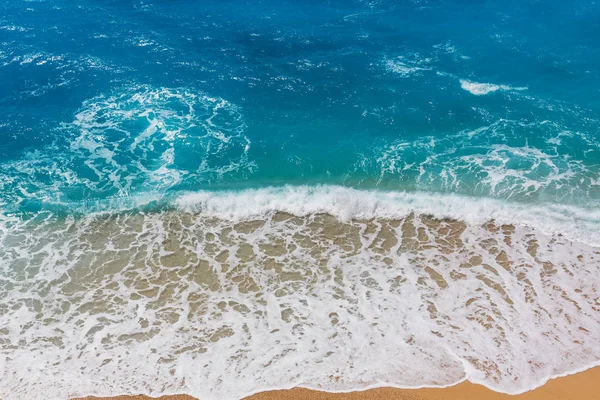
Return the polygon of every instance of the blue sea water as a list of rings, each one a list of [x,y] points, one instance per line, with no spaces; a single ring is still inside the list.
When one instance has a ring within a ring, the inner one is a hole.
[[[599,98],[600,10],[596,2],[386,1],[271,2],[215,1],[83,1],[3,1],[0,16],[0,140],[0,206],[8,213],[152,193],[168,196],[172,192],[264,187],[288,184],[332,184],[371,189],[449,193],[525,201],[597,206],[600,198]]]
[[[380,386],[445,386],[467,379],[502,392],[519,393],[541,385],[552,377],[599,365],[600,223],[600,5],[597,1],[374,0],[304,1],[183,0],[0,0],[0,395],[3,399],[66,398],[89,395],[188,393],[203,399],[234,399],[262,390],[300,385],[334,391]]]

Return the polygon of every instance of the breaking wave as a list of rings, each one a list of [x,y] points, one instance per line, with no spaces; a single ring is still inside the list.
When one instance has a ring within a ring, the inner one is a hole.
[[[461,79],[460,82],[461,88],[469,92],[474,95],[480,96],[495,92],[500,90],[505,91],[520,91],[527,90],[527,87],[514,87],[507,85],[500,85],[488,83],[479,83]]]

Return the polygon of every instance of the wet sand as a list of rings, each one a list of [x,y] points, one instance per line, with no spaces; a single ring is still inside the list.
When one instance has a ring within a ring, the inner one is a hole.
[[[537,389],[520,395],[512,396],[491,391],[485,387],[465,382],[452,387],[441,389],[400,389],[388,388],[374,389],[362,392],[340,393],[330,393],[298,388],[265,392],[250,396],[245,400],[388,400],[392,399],[397,400],[598,400],[600,396],[600,366],[581,373],[551,380],[545,385]],[[144,396],[121,396],[109,398],[86,397],[80,400],[148,400],[152,398]],[[185,395],[159,397],[163,400],[192,400],[195,398]]]

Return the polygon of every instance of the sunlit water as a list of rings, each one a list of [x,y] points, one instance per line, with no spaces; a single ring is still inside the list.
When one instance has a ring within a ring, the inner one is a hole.
[[[299,385],[334,391],[385,385],[408,387],[449,385],[467,379],[503,392],[518,393],[542,385],[548,378],[598,365],[600,358],[600,91],[599,5],[589,2],[396,2],[388,1],[292,2],[190,1],[0,1],[0,397],[4,399],[58,398],[90,395],[187,393],[202,399],[234,399],[258,391]]]

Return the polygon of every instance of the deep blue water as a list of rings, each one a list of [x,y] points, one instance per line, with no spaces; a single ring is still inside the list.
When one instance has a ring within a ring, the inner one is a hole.
[[[0,207],[8,212],[89,204],[151,193],[165,195],[187,191],[273,186],[288,184],[335,184],[363,188],[460,194],[531,202],[572,204],[593,208],[600,200],[600,6],[597,2],[527,1],[72,1],[0,1]]]

